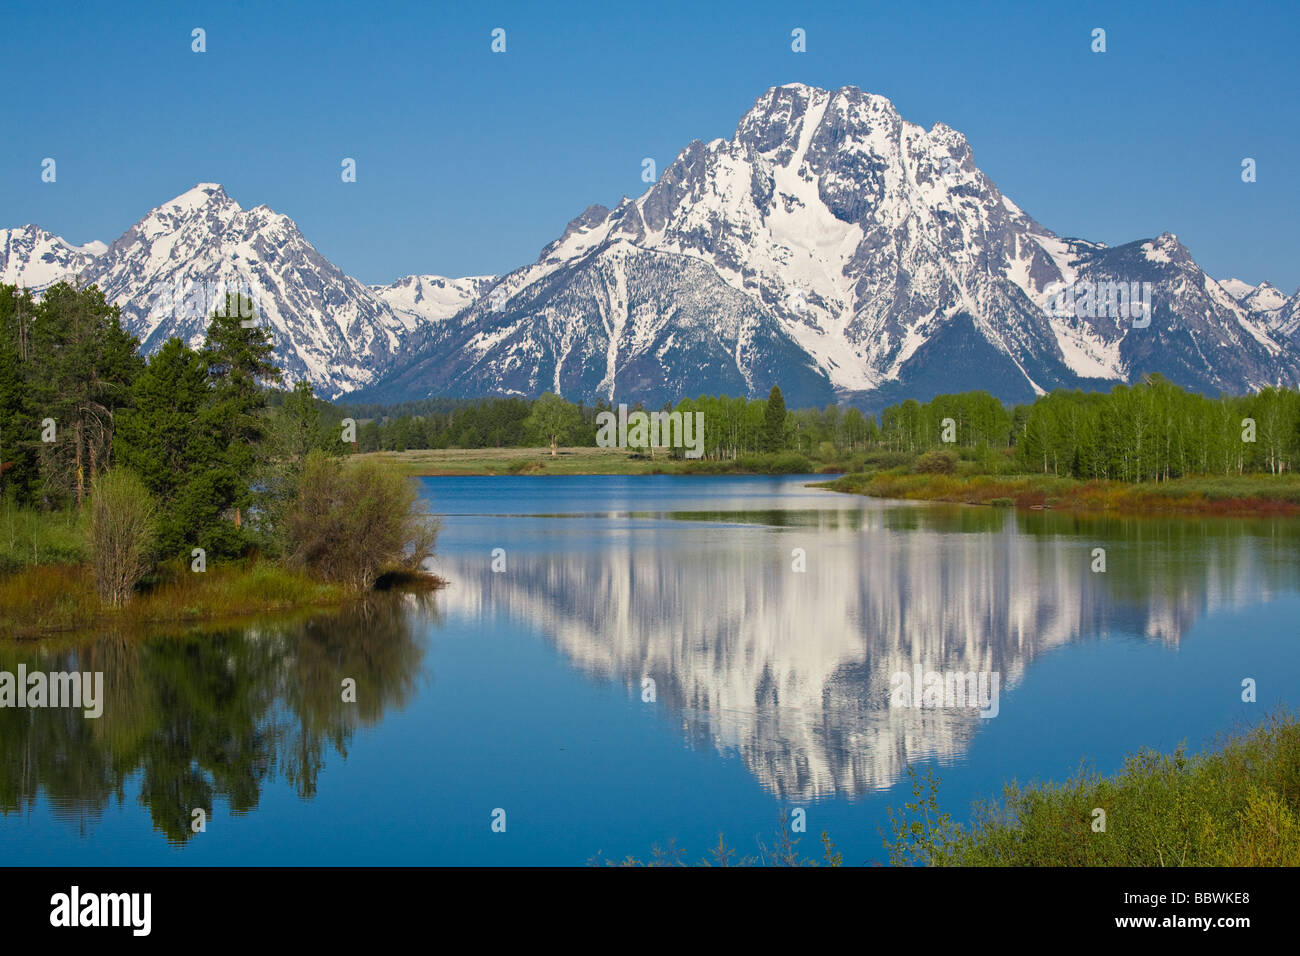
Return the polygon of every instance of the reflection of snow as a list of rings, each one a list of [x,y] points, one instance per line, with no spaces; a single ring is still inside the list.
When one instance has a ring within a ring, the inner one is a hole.
[[[721,530],[678,521],[628,537],[623,523],[613,522],[580,552],[513,554],[508,574],[492,574],[488,557],[443,556],[438,563],[455,585],[440,595],[450,612],[481,616],[503,612],[540,628],[586,674],[621,681],[638,695],[643,675],[655,678],[659,700],[690,740],[738,752],[765,787],[784,798],[804,799],[839,793],[854,795],[890,787],[909,763],[925,757],[959,759],[982,721],[970,709],[935,710],[888,707],[889,674],[914,669],[1000,673],[1003,711],[1015,707],[1014,692],[1037,653],[1073,640],[1116,631],[1174,642],[1206,608],[1225,601],[1248,604],[1277,589],[1267,565],[1246,535],[1196,537],[1195,541],[1114,541],[1109,575],[1090,573],[1091,549],[1106,540],[1025,533],[1009,515],[1002,530],[958,533],[927,527],[924,518],[901,529],[885,510],[867,510],[861,528],[782,531],[734,525]],[[1173,560],[1191,546],[1199,558],[1177,577]],[[808,572],[792,573],[790,550],[806,549]]]

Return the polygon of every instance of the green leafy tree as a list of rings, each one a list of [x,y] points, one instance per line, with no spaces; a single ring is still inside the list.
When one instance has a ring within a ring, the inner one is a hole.
[[[90,551],[95,578],[101,599],[113,606],[120,606],[127,602],[139,581],[152,567],[154,535],[155,504],[141,479],[128,469],[116,467],[97,476],[91,486],[89,536]]]
[[[556,457],[560,442],[569,440],[575,431],[581,428],[583,424],[578,408],[554,393],[546,392],[534,402],[524,423],[525,430],[530,434],[550,444],[552,458]]]
[[[413,481],[373,460],[354,459],[346,463],[315,449],[306,456],[293,500],[288,505],[281,527],[284,552],[291,562],[327,579],[343,582],[357,588],[368,588],[387,569],[417,570],[432,552],[438,525],[426,515]]]

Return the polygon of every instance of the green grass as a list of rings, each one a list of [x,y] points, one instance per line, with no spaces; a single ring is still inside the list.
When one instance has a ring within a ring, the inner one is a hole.
[[[1300,722],[1288,712],[1270,716],[1255,729],[1223,737],[1215,749],[1189,758],[1181,747],[1170,755],[1144,750],[1128,758],[1121,773],[1107,778],[1083,768],[1065,783],[1008,784],[1001,800],[978,804],[970,826],[956,825],[938,807],[936,778],[909,770],[914,798],[900,811],[890,810],[893,835],[885,840],[892,864],[963,866],[1300,866]],[[1098,810],[1104,811],[1104,829],[1098,829]]]
[[[821,485],[832,490],[875,497],[1020,507],[1137,514],[1163,513],[1300,515],[1300,475],[1251,475],[1178,478],[1164,482],[1087,481],[1048,475],[997,475],[962,472],[960,466],[957,474],[917,474],[907,468],[856,472]]]
[[[111,608],[100,601],[89,567],[82,565],[35,565],[0,577],[0,639],[28,639],[100,628],[136,630],[150,625],[231,619],[306,607],[338,604],[360,597],[361,593],[341,585],[323,582],[268,561],[210,563],[207,572],[192,572],[184,561],[165,564],[143,583],[140,593],[122,608]]]
[[[1181,747],[1169,756],[1145,749],[1127,758],[1122,772],[1106,778],[1084,768],[1064,783],[1007,784],[1002,799],[976,804],[970,825],[957,824],[939,806],[937,777],[908,768],[912,797],[901,810],[888,808],[891,832],[884,841],[891,865],[1077,867],[1246,866],[1300,866],[1300,721],[1287,711],[1268,716],[1255,728],[1221,737],[1214,748],[1190,758]],[[821,857],[805,855],[782,815],[772,845],[758,841],[758,854],[742,855],[722,837],[693,865],[714,866],[840,866],[843,860],[826,832],[821,833]],[[671,840],[665,847],[653,846],[647,858],[610,859],[599,853],[588,861],[594,866],[692,866],[684,851]]]
[[[652,456],[618,448],[575,447],[558,449],[557,457],[552,458],[549,448],[447,449],[366,453],[372,456],[394,464],[406,474],[414,476],[454,475],[504,475],[508,474],[559,475],[691,474],[792,474],[844,469],[836,464],[810,460],[802,454],[790,452],[760,455],[742,455],[735,461],[672,459],[664,449]]]
[[[18,507],[8,498],[0,502],[0,574],[10,573],[32,565],[78,563],[85,559],[85,525],[75,511],[43,512]]]

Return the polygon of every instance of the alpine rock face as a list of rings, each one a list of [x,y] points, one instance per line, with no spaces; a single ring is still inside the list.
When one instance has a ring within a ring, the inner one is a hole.
[[[407,336],[422,323],[444,319],[463,308],[488,277],[449,280],[438,276],[409,277],[390,286],[370,287],[346,275],[308,243],[291,219],[260,205],[246,211],[217,184],[201,184],[153,210],[107,247],[100,243],[77,248],[34,226],[0,232],[2,280],[40,292],[59,279],[98,285],[108,299],[121,307],[124,325],[141,340],[143,352],[152,352],[173,335],[194,346],[202,342],[210,316],[230,292],[243,294],[253,301],[256,320],[268,328],[287,381],[310,380],[321,395],[333,398],[369,383],[391,365]]]
[[[371,288],[346,275],[317,252],[289,218],[261,205],[245,211],[217,184],[201,184],[152,211],[123,234],[81,274],[81,281],[98,284],[108,298],[122,306],[126,326],[141,338],[143,350],[151,351],[174,335],[194,345],[202,341],[210,313],[228,291],[243,293],[254,302],[258,320],[270,329],[278,360],[290,380],[309,379],[321,394],[332,397],[370,381],[389,364],[415,319],[398,315]]]
[[[101,242],[91,242],[79,247],[75,246],[35,225],[28,225],[20,228],[0,229],[0,283],[27,288],[38,293],[59,281],[73,279],[98,255],[103,253],[107,247]]]
[[[74,246],[35,226],[0,231],[0,280],[41,291],[60,278],[99,285],[149,352],[173,335],[199,343],[212,308],[228,290],[252,297],[289,381],[308,379],[322,395],[381,401],[554,391],[572,400],[642,401],[651,406],[702,393],[763,396],[777,383],[794,406],[848,401],[870,411],[903,398],[979,388],[1018,402],[1057,387],[1104,388],[1154,372],[1197,390],[1238,392],[1271,384],[1300,384],[1300,293],[1289,297],[1270,285],[1210,279],[1171,233],[1114,247],[1054,234],[1025,213],[976,167],[965,137],[941,123],[927,130],[904,120],[887,99],[851,87],[832,92],[793,83],[768,90],[742,118],[732,139],[690,143],[641,197],[586,209],[531,263],[501,277],[410,276],[385,286],[359,283],[319,254],[289,218],[260,205],[246,211],[217,184],[202,184],[156,208],[110,245]]]
[[[372,292],[388,305],[398,316],[406,319],[407,328],[414,328],[423,322],[433,322],[450,317],[470,305],[496,277],[490,276],[478,276],[453,279],[435,275],[420,275],[406,277],[386,286],[371,286]]]
[[[887,99],[851,88],[832,92],[794,84],[768,90],[744,116],[732,139],[690,143],[641,198],[587,209],[532,263],[498,280],[467,310],[412,337],[413,349],[369,395],[391,399],[498,391],[532,395],[551,389],[573,400],[641,400],[653,405],[703,393],[764,395],[774,383],[798,406],[845,399],[866,407],[947,391],[984,387],[1007,400],[1024,400],[1055,387],[1102,387],[1157,371],[1189,387],[1211,391],[1296,382],[1297,354],[1270,296],[1238,297],[1207,277],[1171,233],[1113,248],[1055,235],[1025,213],[976,167],[964,136],[940,123],[927,130],[903,120]],[[1123,313],[1103,292],[1113,283],[1148,295],[1149,315]],[[1104,290],[1096,296],[1059,302],[1062,288]]]

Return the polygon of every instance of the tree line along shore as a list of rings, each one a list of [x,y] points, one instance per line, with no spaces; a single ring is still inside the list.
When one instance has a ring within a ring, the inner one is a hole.
[[[1185,390],[1155,374],[1134,385],[1118,385],[1108,392],[1058,391],[1010,408],[985,391],[938,396],[924,403],[909,399],[869,416],[856,408],[786,409],[778,386],[764,399],[700,396],[655,411],[703,415],[702,455],[693,459],[680,447],[655,447],[644,441],[617,448],[597,447],[598,416],[611,409],[604,401],[588,407],[549,394],[531,403],[518,397],[471,400],[435,399],[392,406],[336,406],[330,413],[357,421],[357,451],[389,461],[413,475],[592,474],[839,474],[825,486],[838,491],[885,497],[1003,506],[1143,513],[1300,514],[1300,480],[1293,469],[1300,451],[1300,392],[1271,386],[1251,395],[1210,397]]]
[[[393,581],[437,583],[419,571],[438,530],[407,477],[422,474],[827,474],[832,490],[879,496],[1023,507],[1136,512],[1294,514],[1300,511],[1300,483],[1293,471],[1300,444],[1300,392],[1271,387],[1247,396],[1204,397],[1153,375],[1107,392],[1057,391],[1011,407],[982,391],[903,401],[872,415],[851,407],[788,409],[776,385],[764,399],[704,395],[646,411],[699,415],[704,427],[693,455],[630,433],[623,447],[599,447],[599,420],[612,406],[574,404],[558,396],[436,399],[385,407],[324,402],[305,381],[286,388],[269,339],[247,299],[233,295],[215,309],[204,342],[196,349],[174,338],[145,357],[99,289],[57,284],[36,300],[27,292],[0,284],[0,616],[5,631],[18,636],[81,627],[104,619],[185,620],[221,611],[253,611],[337,601]]]
[[[98,288],[57,284],[37,300],[12,286],[0,286],[0,637],[30,637],[94,626],[177,622],[344,601],[390,583],[436,587],[437,579],[421,570],[436,541],[437,522],[425,513],[413,481],[379,461],[350,457],[351,448],[322,419],[320,405],[305,382],[283,391],[267,331],[252,318],[252,303],[233,295],[215,309],[203,343],[197,349],[171,338],[146,359]]]

